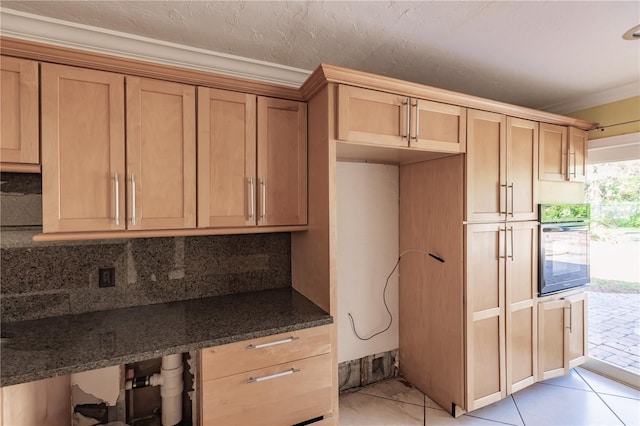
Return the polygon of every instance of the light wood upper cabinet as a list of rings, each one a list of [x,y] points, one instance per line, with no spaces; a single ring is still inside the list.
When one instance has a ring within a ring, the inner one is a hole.
[[[232,227],[294,225],[307,224],[307,120],[305,103],[263,97],[200,87],[198,91],[198,145],[199,149],[198,164],[198,227]]]
[[[557,181],[562,181],[566,180],[567,168],[567,128],[562,126],[540,123],[539,148],[539,177],[542,180]]]
[[[14,171],[6,167],[13,167],[6,163],[38,165],[40,161],[39,134],[39,103],[38,62],[4,56],[0,56],[0,70],[1,76],[0,89],[1,93],[0,118],[0,161],[2,170]]]
[[[338,85],[338,115],[337,138],[342,141],[394,147],[413,148],[435,152],[464,153],[466,148],[466,108],[399,95],[343,85]]]
[[[257,175],[256,170],[256,95],[198,87],[198,227],[224,227],[251,226],[256,224]]]
[[[176,83],[127,76],[126,81],[127,123],[127,168],[128,218],[127,229],[167,229],[194,228],[196,224],[195,105],[195,87]]]
[[[410,142],[408,146],[433,151],[465,153],[466,149],[466,108],[458,106],[445,104],[412,98]]]
[[[587,302],[585,291],[566,296],[550,296],[540,300],[538,304],[538,319],[539,327],[538,340],[539,362],[539,380],[544,380],[568,374],[570,368],[576,367],[586,361],[587,351],[587,329],[586,324]]]
[[[43,232],[104,231],[125,229],[125,103],[124,76],[111,73],[43,63],[41,67],[42,127],[43,224]]]
[[[344,85],[338,85],[338,117],[337,136],[338,140],[402,147],[409,147],[409,112],[410,106],[408,97]]]
[[[259,97],[257,104],[257,162],[258,210],[258,226],[299,225],[307,224],[307,103],[263,97]]]
[[[521,221],[537,219],[538,191],[538,122],[509,117],[507,117],[506,126],[506,182],[507,186],[506,201],[507,220]]]
[[[489,222],[535,220],[537,216],[538,192],[537,166],[538,156],[538,123],[483,111],[468,110],[467,179],[467,206],[466,219],[470,222]]]
[[[570,127],[568,132],[569,132],[568,172],[567,174],[568,180],[573,181],[584,182],[586,178],[588,139],[586,131],[572,127]]]
[[[507,215],[507,204],[506,195],[507,191],[506,160],[506,119],[504,115],[489,112],[474,110],[467,110],[467,131],[468,137],[466,161],[466,220],[472,222],[496,222],[505,220]]]
[[[42,97],[43,209],[43,232],[66,232],[195,228],[195,89],[186,85],[131,77],[127,77],[125,98],[125,76],[117,74],[42,63]]]

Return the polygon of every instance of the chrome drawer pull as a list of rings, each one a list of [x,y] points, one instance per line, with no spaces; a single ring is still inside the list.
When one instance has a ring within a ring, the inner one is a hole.
[[[264,348],[292,342],[300,339],[299,338],[294,336],[289,338],[272,342],[255,345],[252,344],[246,347],[246,350],[251,350]]]
[[[261,382],[289,375],[300,372],[302,370],[293,368],[284,372],[257,378],[249,378],[247,381],[248,384]]]

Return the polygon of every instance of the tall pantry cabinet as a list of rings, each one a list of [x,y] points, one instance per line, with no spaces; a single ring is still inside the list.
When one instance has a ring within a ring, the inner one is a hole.
[[[453,416],[488,405],[534,382],[537,374],[537,225],[535,221],[537,213],[538,123],[491,112],[467,109],[467,155],[442,158],[401,166],[400,229],[400,250],[419,249],[442,258],[442,262],[413,253],[406,254],[401,260],[400,291],[400,363],[403,375],[442,407],[450,407]]]
[[[467,374],[466,409],[473,410],[500,400],[507,395],[533,383],[537,375],[537,310],[536,306],[537,284],[537,219],[538,123],[484,111],[468,110],[468,135],[466,163],[466,195],[467,205],[465,231],[465,269]]]

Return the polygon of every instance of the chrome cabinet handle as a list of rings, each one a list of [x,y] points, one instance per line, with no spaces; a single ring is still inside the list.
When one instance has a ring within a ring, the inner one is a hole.
[[[255,213],[255,195],[254,178],[250,176],[249,181],[249,219],[254,219]]]
[[[500,209],[499,213],[500,215],[504,214],[506,218],[506,216],[508,213],[507,203],[508,187],[506,183],[504,184],[500,184],[500,187],[505,189],[504,194],[505,194],[504,199],[504,212],[502,209],[502,203],[500,203]]]
[[[416,118],[415,123],[415,136],[411,138],[414,139],[417,143],[419,136],[419,101],[417,98],[415,101]]]
[[[499,241],[503,240],[502,239],[502,233],[505,232],[506,232],[506,228],[500,228],[499,231]],[[500,246],[499,249],[499,258],[501,259],[505,259],[507,258],[506,253],[506,244],[505,247],[505,255],[500,254]]]
[[[511,212],[508,214],[513,217],[514,215],[514,184],[513,182],[507,187],[511,189],[511,198],[510,202],[511,208]]]
[[[115,225],[119,225],[120,223],[119,200],[119,177],[118,173],[114,173],[115,199]]]
[[[564,328],[568,328],[570,333],[572,333],[572,304],[568,304],[570,305],[567,307],[565,307],[565,309],[569,309],[569,326]]]
[[[407,142],[409,142],[410,138],[410,104],[411,98],[407,96],[406,101],[406,102],[402,104],[405,105],[405,114],[406,112],[405,119],[405,124],[406,124],[404,137],[406,138]]]
[[[131,224],[135,226],[136,224],[136,187],[135,176],[133,173],[131,176],[132,193],[131,197],[132,203],[132,211]]]
[[[568,165],[569,163],[569,170],[568,168],[569,173],[570,177],[572,174],[575,178],[577,175],[576,167],[577,167],[576,155],[575,151],[569,154],[569,160]],[[571,168],[571,161],[570,159],[572,155],[573,157],[573,168],[572,166],[573,172],[571,172],[569,171]]]
[[[293,342],[299,340],[299,337],[292,336],[292,337],[285,339],[280,340],[261,344],[255,345],[251,344],[246,347],[246,350],[251,350],[264,348],[279,345]]]
[[[509,229],[510,235],[511,254],[512,255],[508,256],[509,259],[510,257],[511,261],[514,261],[514,234],[513,227],[512,225]]]
[[[262,178],[261,181],[262,196],[261,203],[261,220],[265,221],[266,215],[266,178]]]
[[[261,382],[273,379],[290,375],[296,373],[300,372],[302,370],[293,368],[284,372],[257,378],[249,378],[247,381],[248,384]]]

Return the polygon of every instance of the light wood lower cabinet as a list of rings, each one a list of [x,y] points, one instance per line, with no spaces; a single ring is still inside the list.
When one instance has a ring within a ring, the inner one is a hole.
[[[0,120],[0,168],[4,171],[39,171],[40,154],[39,145],[39,96],[38,63],[34,61],[4,56],[0,56],[1,93]]]
[[[204,426],[215,425],[292,425],[321,417],[331,410],[331,393],[332,381],[330,372],[332,359],[330,353],[313,357],[204,382],[202,387],[203,399],[202,421]]]
[[[586,292],[580,291],[566,295],[559,294],[539,299],[538,310],[538,326],[539,380],[544,380],[568,374],[570,369],[585,362],[588,348],[586,319],[587,309],[587,297]]]
[[[198,182],[198,227],[225,227],[299,225],[307,223],[307,116],[305,103],[200,87],[198,91]]]
[[[332,418],[332,361],[329,325],[282,334],[205,349],[201,353],[200,383],[201,395],[201,417],[203,426],[242,424],[289,425],[316,419]]]
[[[535,302],[537,285],[537,222],[516,222],[515,223],[481,224],[466,225],[466,292],[467,309],[466,313],[467,379],[466,410],[473,410],[492,403],[535,382],[537,371],[537,335]]]

